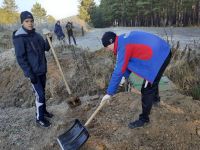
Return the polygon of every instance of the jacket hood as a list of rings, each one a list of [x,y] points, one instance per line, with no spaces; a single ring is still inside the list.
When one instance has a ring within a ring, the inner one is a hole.
[[[13,32],[13,38],[21,37],[25,37],[29,35],[30,34],[22,27],[19,28],[19,29]],[[34,33],[35,31],[35,29],[32,29],[34,30],[30,32],[31,34],[31,32]]]
[[[56,23],[55,26],[57,27],[59,27],[62,26]]]
[[[21,26],[19,29],[13,32],[13,38],[24,36],[27,36],[28,34]]]

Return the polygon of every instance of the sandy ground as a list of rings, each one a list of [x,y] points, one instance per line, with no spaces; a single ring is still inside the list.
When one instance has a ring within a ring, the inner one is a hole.
[[[14,60],[4,60],[5,56],[1,58],[6,62],[0,70],[0,86],[1,90],[0,95],[0,150],[58,150],[59,148],[56,138],[70,128],[73,124],[75,119],[79,119],[84,124],[98,106],[105,90],[114,63],[111,56],[104,51],[99,51],[89,54],[77,49],[72,49],[72,51],[67,50],[71,47],[67,47],[66,50],[58,54],[59,60],[64,71],[67,80],[73,92],[81,97],[82,105],[72,109],[68,107],[67,102],[68,96],[61,78],[55,63],[50,55],[48,57],[48,63],[47,102],[48,110],[54,114],[54,118],[50,119],[52,126],[48,128],[40,128],[35,123],[35,116],[34,97],[31,90],[29,81],[23,77],[23,74]],[[161,103],[159,107],[153,107],[151,114],[151,123],[142,128],[134,129],[128,129],[128,123],[138,118],[141,111],[140,96],[132,93],[125,92],[121,92],[115,95],[110,103],[103,108],[87,128],[90,134],[90,138],[81,149],[86,150],[156,150],[200,150],[200,101],[194,100],[190,97],[185,96],[179,93],[176,87],[168,80],[163,82],[166,88],[161,88]]]
[[[90,138],[81,149],[86,150],[120,150],[124,149],[131,150],[135,149],[142,150],[153,150],[157,149],[176,150],[200,150],[200,102],[193,100],[189,97],[177,93],[175,88],[168,83],[170,88],[161,92],[161,103],[159,107],[153,107],[151,115],[151,123],[142,128],[136,129],[129,129],[127,125],[131,121],[138,118],[138,115],[141,111],[140,97],[132,93],[122,92],[117,94],[110,103],[104,107],[87,128],[90,134]],[[73,123],[75,119],[79,119],[84,124],[99,104],[100,99],[92,99],[89,97],[82,97],[82,105],[72,109],[68,107],[65,100],[59,104],[48,104],[48,110],[56,115],[50,120],[52,122],[52,126],[44,129],[36,126],[34,119],[35,107],[25,108],[19,108],[13,107],[5,108],[0,110],[0,120],[1,124],[0,129],[0,149],[22,149],[47,150],[51,149],[58,150],[59,148],[56,138],[67,130]]]

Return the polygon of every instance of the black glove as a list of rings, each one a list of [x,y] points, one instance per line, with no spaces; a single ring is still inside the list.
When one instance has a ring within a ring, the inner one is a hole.
[[[37,82],[37,76],[35,75],[31,75],[30,78],[32,84],[36,84]]]

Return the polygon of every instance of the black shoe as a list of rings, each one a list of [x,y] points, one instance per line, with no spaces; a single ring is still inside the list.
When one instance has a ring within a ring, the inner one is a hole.
[[[48,120],[44,119],[42,120],[36,120],[36,123],[41,126],[44,127],[49,127],[51,124]]]
[[[52,118],[54,115],[53,114],[46,111],[44,114],[44,117]]]
[[[138,128],[142,127],[148,123],[149,122],[146,122],[142,120],[137,120],[133,122],[130,122],[128,126],[129,126],[130,129]]]

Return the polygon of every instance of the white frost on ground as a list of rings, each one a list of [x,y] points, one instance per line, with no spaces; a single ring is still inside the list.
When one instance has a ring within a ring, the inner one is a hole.
[[[15,63],[16,63],[15,55],[14,48],[12,48],[12,49],[5,51],[0,54],[0,68],[3,68],[7,66],[12,65]]]
[[[170,27],[165,27],[167,28],[161,27],[113,27],[111,28],[97,28],[85,33],[85,36],[76,37],[78,46],[83,48],[85,49],[89,49],[90,51],[94,51],[99,49],[102,48],[101,39],[102,35],[107,31],[112,31],[118,34],[118,35],[121,34],[129,32],[133,30],[138,31],[143,31],[152,33],[157,35],[161,37],[166,40],[168,39],[172,45],[173,42],[174,44],[178,41],[180,41],[180,44],[183,49],[187,43],[188,44],[191,46],[193,45],[195,41],[197,42],[200,40],[199,35],[200,35],[200,31],[199,28],[184,27],[184,28],[178,27],[180,28]]]

